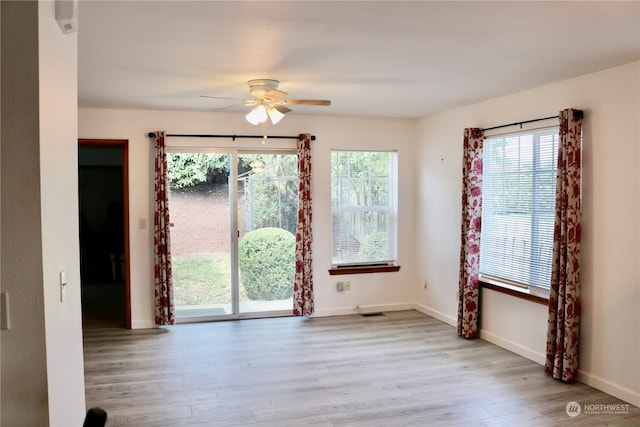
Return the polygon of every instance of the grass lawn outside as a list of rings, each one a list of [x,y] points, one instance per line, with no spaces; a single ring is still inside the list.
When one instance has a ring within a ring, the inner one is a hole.
[[[176,305],[203,305],[228,304],[231,300],[231,282],[230,259],[229,254],[219,253],[201,253],[181,256],[173,256],[172,261],[172,266],[174,290],[174,294]],[[245,290],[240,283],[240,300],[247,299]]]

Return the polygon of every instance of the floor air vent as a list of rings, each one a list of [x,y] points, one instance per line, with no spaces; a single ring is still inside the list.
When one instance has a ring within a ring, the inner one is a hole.
[[[384,316],[384,313],[380,313],[381,312],[377,313],[362,313],[361,316],[364,317],[373,317]]]

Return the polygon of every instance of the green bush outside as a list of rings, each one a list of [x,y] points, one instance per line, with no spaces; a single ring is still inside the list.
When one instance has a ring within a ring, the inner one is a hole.
[[[375,233],[371,233],[365,236],[360,246],[359,255],[359,260],[385,260],[389,259],[387,241],[387,233],[383,232],[377,232]]]
[[[292,296],[295,271],[295,236],[288,231],[278,228],[269,227],[254,230],[246,233],[240,242],[238,247],[241,281],[246,291],[248,298],[252,300],[277,300],[286,299]]]

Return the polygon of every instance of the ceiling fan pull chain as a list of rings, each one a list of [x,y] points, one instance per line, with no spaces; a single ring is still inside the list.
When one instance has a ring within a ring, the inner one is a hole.
[[[266,131],[267,123],[265,120],[263,123],[262,121],[263,129],[263,135],[262,144],[266,144],[267,140],[267,133]]]

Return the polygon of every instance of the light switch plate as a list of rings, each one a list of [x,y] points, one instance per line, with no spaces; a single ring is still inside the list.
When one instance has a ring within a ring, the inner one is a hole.
[[[59,274],[60,294],[60,303],[64,302],[65,298],[65,288],[67,284],[66,274],[64,270],[61,270]]]

